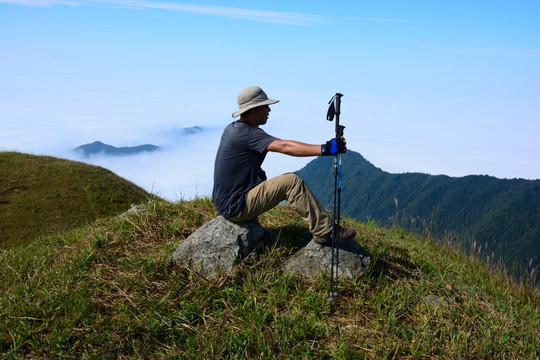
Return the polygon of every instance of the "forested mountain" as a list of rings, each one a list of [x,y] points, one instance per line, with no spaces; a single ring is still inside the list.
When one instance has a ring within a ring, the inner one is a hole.
[[[539,265],[540,261],[540,180],[506,179],[477,175],[454,177],[416,173],[391,174],[376,167],[356,152],[349,151],[342,155],[342,192],[341,213],[364,221],[370,219],[384,225],[396,224],[418,231],[427,231],[440,238],[444,237],[470,250],[474,243],[476,253],[481,249],[480,255],[496,261],[501,258],[510,270],[518,266],[522,274]],[[297,172],[306,182],[318,198],[330,209],[333,203],[334,178],[333,173],[334,157],[319,157]]]

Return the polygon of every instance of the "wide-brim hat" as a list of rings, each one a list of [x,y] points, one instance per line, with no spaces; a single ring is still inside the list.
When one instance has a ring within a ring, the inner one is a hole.
[[[237,102],[240,109],[232,114],[232,117],[236,117],[249,110],[256,107],[264,105],[270,105],[279,102],[279,100],[269,99],[264,91],[260,87],[256,86],[249,86],[241,91],[237,98]]]

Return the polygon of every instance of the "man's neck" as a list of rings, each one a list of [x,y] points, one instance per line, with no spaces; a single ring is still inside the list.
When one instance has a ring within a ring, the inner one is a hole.
[[[254,119],[252,116],[244,116],[246,117],[241,117],[239,121],[245,122],[246,123],[250,125],[255,128],[258,128],[259,126],[256,116]]]

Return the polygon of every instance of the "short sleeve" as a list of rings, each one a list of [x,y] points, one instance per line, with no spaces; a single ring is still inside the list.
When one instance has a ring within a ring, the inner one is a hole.
[[[252,131],[248,140],[248,145],[250,150],[255,151],[261,154],[265,152],[267,148],[276,138],[268,134],[264,130],[257,128]]]

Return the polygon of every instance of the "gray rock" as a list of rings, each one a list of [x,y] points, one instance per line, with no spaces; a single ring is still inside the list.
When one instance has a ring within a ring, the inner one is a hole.
[[[180,264],[193,269],[200,274],[206,277],[210,277],[222,271],[229,271],[237,261],[245,258],[253,252],[263,248],[264,245],[269,242],[270,236],[268,232],[263,228],[257,220],[253,220],[241,223],[234,223],[229,221],[221,216],[218,216],[205,224],[188,237],[177,248],[171,257],[172,260]]]
[[[311,240],[308,245],[298,251],[285,263],[284,267],[285,271],[300,274],[309,277],[314,277],[319,275],[323,270],[330,274],[332,254],[332,249],[330,245],[320,245]],[[362,248],[355,240],[346,243],[340,244],[339,251],[338,277],[352,278],[362,274],[368,269],[371,263],[371,255]]]
[[[211,277],[220,273],[230,271],[238,261],[262,250],[271,243],[273,239],[269,232],[262,227],[257,220],[241,223],[233,223],[220,216],[218,216],[205,224],[188,237],[177,248],[171,257],[173,261],[190,268],[206,277]],[[323,271],[330,272],[331,255],[331,246],[318,244],[311,240],[306,246],[295,253],[284,265],[285,271],[301,274],[310,277],[315,277]],[[339,267],[338,276],[352,278],[361,274],[371,265],[371,256],[356,241],[340,244],[339,253]]]

